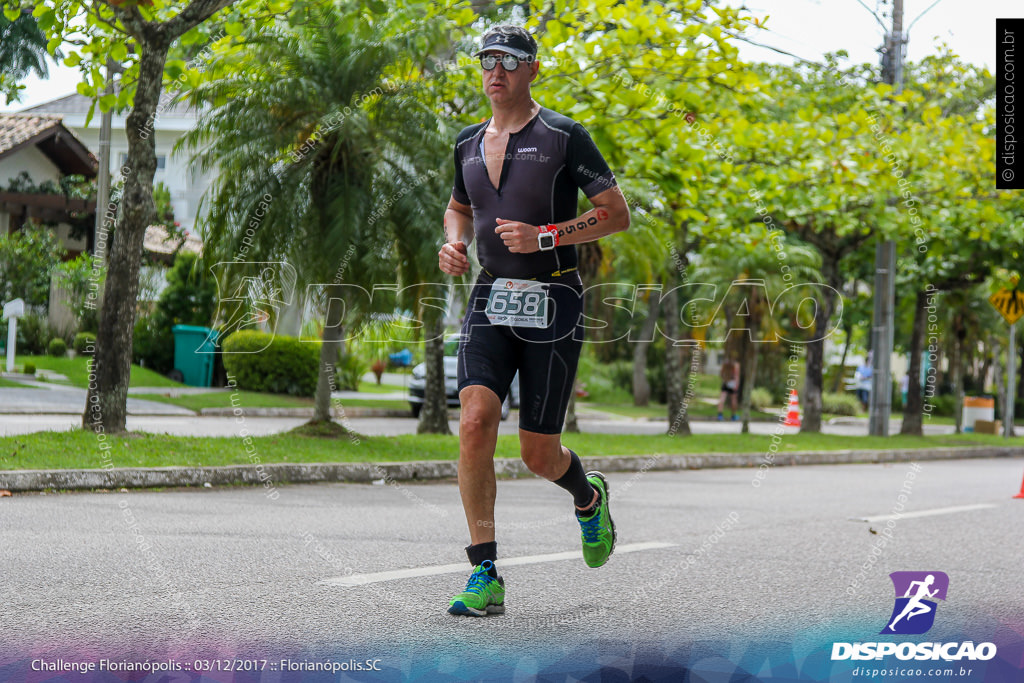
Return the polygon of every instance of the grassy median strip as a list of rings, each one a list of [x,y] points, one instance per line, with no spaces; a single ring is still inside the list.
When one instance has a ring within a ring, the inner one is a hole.
[[[45,370],[66,376],[70,385],[82,388],[87,388],[89,379],[88,362],[88,357],[78,356],[74,358],[66,357],[38,356],[16,356],[16,363],[20,368],[27,362],[34,364],[37,369]],[[149,387],[182,387],[186,385],[175,382],[152,370],[132,364],[130,371],[130,386]]]
[[[456,436],[406,435],[396,437],[322,438],[286,433],[252,439],[256,455],[262,463],[369,462],[423,460],[453,460],[457,458],[458,442]],[[212,466],[252,463],[240,437],[185,437],[134,433],[126,437],[109,437],[111,459],[116,467]],[[626,455],[647,456],[659,454],[755,453],[767,451],[771,437],[759,435],[721,434],[684,437],[593,434],[567,434],[563,441],[582,455]],[[43,432],[22,436],[0,437],[0,469],[88,469],[101,467],[103,455],[94,434],[80,430],[63,432]],[[785,435],[779,447],[780,452],[818,450],[926,448],[1011,445],[1024,447],[1024,437],[1006,440],[994,435],[975,434],[921,437],[895,436],[888,438],[809,434]],[[499,436],[497,457],[515,458],[519,456],[518,437]]]
[[[197,411],[208,408],[312,408],[315,402],[312,398],[244,391],[222,391],[197,394],[190,394],[175,396],[169,394],[139,393],[130,394],[131,398],[167,403]],[[339,402],[343,408],[360,406],[391,410],[410,411],[409,403],[401,400],[345,399]],[[332,400],[335,406],[339,405],[338,400]],[[232,404],[232,395],[237,396]]]

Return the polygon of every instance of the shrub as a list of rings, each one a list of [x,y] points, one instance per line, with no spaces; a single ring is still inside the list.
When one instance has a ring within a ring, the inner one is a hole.
[[[774,403],[770,390],[760,387],[756,387],[751,390],[751,408],[758,410],[763,411],[771,407]]]
[[[337,365],[336,380],[336,386],[337,390],[357,391],[359,382],[366,371],[368,366],[367,362],[356,353],[347,353]]]
[[[174,364],[174,346],[173,335],[168,328],[164,328],[158,325],[154,315],[147,315],[139,318],[135,324],[133,336],[133,362],[163,374],[170,372]]]
[[[312,396],[315,392],[318,377],[319,361],[319,343],[302,342],[295,338],[249,330],[242,330],[229,335],[223,342],[223,360],[226,371],[241,389],[263,392],[304,396]]]
[[[73,347],[77,355],[91,355],[95,348],[96,339],[96,335],[90,332],[81,332],[75,335],[73,342]]]
[[[30,313],[18,319],[17,328],[17,353],[27,355],[41,355],[46,352],[48,342],[51,337],[47,321],[44,317],[34,313]]]
[[[848,416],[855,416],[860,409],[860,405],[857,399],[853,394],[847,393],[830,393],[826,392],[822,394],[822,412],[828,414]]]
[[[167,373],[174,367],[174,339],[172,328],[177,324],[201,326],[209,326],[216,310],[216,284],[204,269],[196,267],[197,255],[187,252],[179,252],[172,266],[167,272],[167,286],[160,295],[153,314],[139,319],[136,324],[133,345],[134,361],[161,373]]]
[[[29,375],[35,375],[36,371],[36,366],[30,362],[26,362],[23,367],[23,373]]]
[[[47,350],[50,356],[57,357],[62,357],[66,355],[67,349],[67,344],[62,338],[56,337],[51,339],[48,345]]]
[[[931,410],[927,411],[934,415],[950,417],[954,415],[955,400],[953,396],[948,394],[943,394],[928,398],[926,402],[931,406]]]

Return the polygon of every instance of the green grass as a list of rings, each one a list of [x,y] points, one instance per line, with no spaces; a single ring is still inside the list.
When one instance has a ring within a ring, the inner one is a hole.
[[[578,408],[590,408],[615,415],[632,418],[654,418],[667,419],[667,408],[664,404],[652,403],[647,406],[640,407],[627,403],[615,404],[583,402],[576,403]],[[717,415],[717,406],[694,400],[688,405],[687,414],[696,417],[712,417]],[[755,419],[768,418],[775,418],[777,415],[751,410],[751,417]],[[727,407],[725,414],[726,419],[731,418],[731,410]]]
[[[18,356],[15,361],[22,367],[27,361],[33,363],[38,369],[45,370],[64,375],[68,378],[68,383],[76,387],[87,388],[89,379],[89,372],[86,364],[89,359],[83,356],[73,358],[65,357],[60,358],[49,356]],[[130,386],[181,387],[185,385],[173,381],[151,370],[132,364],[130,372]]]
[[[377,408],[389,410],[395,410],[410,411],[411,407],[408,401],[402,400],[386,400],[364,399],[349,399],[347,398],[340,401],[341,407],[360,407]]]
[[[313,408],[314,402],[313,398],[245,391],[231,392],[226,391],[200,394],[192,394],[173,397],[162,394],[149,393],[143,394],[130,394],[132,398],[148,400],[171,404],[197,411],[207,408],[231,408],[237,406],[244,408]],[[408,402],[399,400],[345,399],[340,403],[344,407],[365,407],[409,411],[410,407]],[[236,403],[231,403],[234,394]]]
[[[404,386],[384,383],[377,385],[376,382],[368,382],[360,381],[358,387],[358,391],[366,393],[379,393],[402,392],[406,390]]]
[[[26,388],[28,385],[18,382],[10,380],[4,378],[0,378],[0,388]]]
[[[288,433],[251,439],[257,455],[263,463],[337,462],[372,462],[422,460],[453,460],[457,458],[458,442],[456,436],[410,435],[395,437],[326,438]],[[115,467],[204,466],[252,463],[241,438],[206,438],[143,434],[133,434],[127,437],[108,437],[110,459]],[[766,452],[772,437],[752,435],[700,435],[684,437],[590,434],[577,434],[565,436],[565,443],[583,455],[637,455],[745,452]],[[26,469],[99,468],[103,466],[103,454],[95,435],[81,430],[64,432],[43,432],[24,436],[0,437],[0,469]],[[931,448],[950,446],[1003,445],[1024,446],[1024,437],[1008,440],[992,435],[975,435],[916,437],[856,437],[813,434],[785,435],[779,451],[862,449]],[[499,436],[497,457],[519,458],[518,437]]]
[[[246,391],[224,391],[208,393],[173,396],[152,393],[140,394],[130,394],[131,398],[148,400],[171,404],[197,411],[206,408],[229,408],[237,406],[245,408],[263,408],[267,407],[278,408],[312,407],[315,403],[311,398]],[[235,403],[231,404],[233,395]]]

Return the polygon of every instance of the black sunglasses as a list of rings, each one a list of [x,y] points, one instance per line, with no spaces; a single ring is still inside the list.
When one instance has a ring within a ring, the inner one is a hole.
[[[495,68],[500,59],[501,64],[506,71],[515,71],[521,62],[531,62],[533,58],[519,58],[511,54],[505,53],[500,58],[494,55],[485,54],[480,57],[481,67],[486,71],[490,71]]]

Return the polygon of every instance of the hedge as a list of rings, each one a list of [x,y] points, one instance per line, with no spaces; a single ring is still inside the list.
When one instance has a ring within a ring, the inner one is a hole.
[[[847,416],[856,416],[861,408],[859,401],[853,394],[845,393],[830,393],[826,392],[822,394],[822,412],[829,414]]]
[[[296,338],[259,332],[252,330],[242,330],[233,333],[223,341],[223,361],[226,372],[237,384],[240,389],[269,393],[314,396],[318,378],[320,343],[300,341]]]

